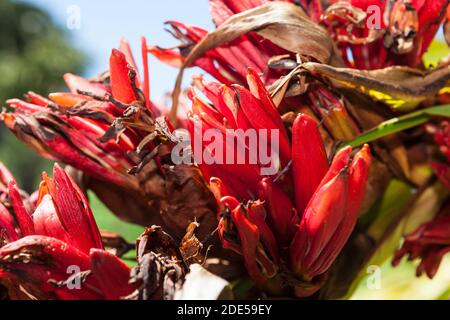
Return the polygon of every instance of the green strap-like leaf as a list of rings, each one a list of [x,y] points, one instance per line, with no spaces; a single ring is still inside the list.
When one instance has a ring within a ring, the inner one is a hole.
[[[346,144],[346,146],[358,147],[365,144],[396,133],[421,125],[429,121],[434,117],[443,117],[450,118],[450,105],[444,105],[442,106],[432,107],[408,114],[402,117],[394,118],[382,123],[373,129],[366,132],[354,140]]]

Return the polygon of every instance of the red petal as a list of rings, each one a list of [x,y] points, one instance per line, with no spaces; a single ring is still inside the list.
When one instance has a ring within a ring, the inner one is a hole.
[[[269,137],[273,131],[278,131],[279,137],[279,155],[283,166],[287,165],[291,158],[290,144],[286,134],[284,126],[277,121],[273,120],[266,110],[266,106],[264,105],[258,100],[246,89],[240,86],[236,85],[232,88],[236,91],[236,98],[239,104],[240,108],[243,112],[254,130],[259,130],[264,129],[268,130]],[[278,117],[281,122],[281,118],[278,115]]]
[[[30,91],[25,95],[26,97],[26,99],[29,103],[44,107],[49,106],[47,105],[51,104],[51,101],[31,91]]]
[[[0,265],[8,274],[21,280],[27,285],[32,284],[44,292],[56,294],[59,299],[100,299],[103,297],[98,293],[97,285],[94,279],[89,277],[82,285],[81,289],[71,290],[65,287],[57,288],[53,285],[49,283],[49,280],[58,281],[63,281],[68,279],[72,274],[69,268],[75,266],[82,271],[89,270],[89,259],[88,255],[71,246],[66,243],[54,238],[42,236],[29,236],[9,244],[0,249]],[[31,258],[21,258],[21,253],[26,257],[30,254]]]
[[[107,86],[97,83],[93,83],[88,80],[81,77],[73,74],[68,73],[64,75],[64,79],[70,91],[74,94],[78,94],[78,91],[82,91],[91,93],[99,96],[103,96],[110,90]]]
[[[248,272],[250,276],[256,283],[261,284],[265,283],[267,280],[266,276],[263,274],[258,265],[257,258],[257,248],[259,241],[259,232],[257,226],[251,223],[244,215],[241,209],[239,207],[232,211],[232,219],[238,231],[241,243],[242,254],[244,259],[244,263]]]
[[[267,250],[270,254],[272,259],[277,262],[279,261],[278,246],[277,241],[271,229],[268,225],[266,220],[267,214],[265,208],[261,202],[254,202],[249,204],[247,210],[248,218],[251,222],[257,226],[260,233],[261,240]]]
[[[12,108],[16,108],[19,112],[28,113],[32,113],[45,111],[45,107],[25,102],[19,99],[10,99],[5,102]]]
[[[348,187],[348,194],[346,214],[329,243],[322,253],[320,259],[317,260],[313,269],[315,273],[320,274],[326,272],[339,254],[351,235],[354,229],[360,214],[361,207],[366,193],[368,177],[371,163],[371,157],[369,145],[365,145],[362,150],[357,153],[354,158],[349,170]]]
[[[125,263],[115,256],[105,251],[96,249],[92,249],[90,253],[90,264],[93,277],[96,279],[106,299],[111,300],[118,300],[132,293],[137,288],[129,284],[131,270]]]
[[[7,241],[10,242],[16,241],[19,237],[16,232],[14,220],[7,208],[1,203],[0,204],[0,244],[1,242],[3,234],[3,231]]]
[[[259,76],[253,69],[249,68],[247,75],[247,81],[249,89],[254,97],[260,100],[263,106],[263,110],[269,115],[273,122],[279,128],[281,133],[280,136],[284,136],[287,137],[286,129],[278,111],[269,93],[265,87]]]
[[[31,235],[35,233],[33,222],[30,216],[25,207],[15,180],[11,180],[8,185],[9,194],[11,203],[14,210],[15,217],[23,236]]]
[[[103,248],[99,231],[94,219],[87,200],[63,169],[56,164],[54,168],[54,178],[55,190],[51,193],[58,215],[59,219],[67,232],[71,236],[74,243],[77,243],[77,247],[84,252],[89,252],[91,248]]]
[[[48,194],[43,196],[33,215],[33,220],[36,234],[56,238],[67,243],[71,243],[71,237],[62,226],[53,203],[52,197]],[[73,245],[77,245],[74,242]]]
[[[300,276],[306,277],[309,281],[317,274],[311,274],[310,269],[313,264],[327,245],[343,219],[346,212],[347,190],[347,173],[343,171],[340,174],[317,191],[312,198],[305,212],[291,246],[290,256],[292,269]]]
[[[131,67],[134,70],[138,73],[138,69],[129,43],[125,38],[121,38],[120,40],[119,49],[124,55],[126,59],[126,61]],[[136,86],[139,87],[139,80],[137,75],[136,80]]]
[[[152,112],[156,112],[156,110],[152,110],[151,106],[150,97],[150,78],[149,74],[148,53],[148,49],[146,39],[147,38],[143,37],[141,39],[141,51],[143,62],[144,81],[143,81],[141,89],[143,91],[146,101],[146,105]]]
[[[33,252],[38,257],[51,258],[50,265],[61,270],[62,272],[66,272],[65,266],[69,266],[74,265],[79,266],[81,270],[89,270],[89,260],[88,255],[62,241],[55,238],[37,235],[33,235],[22,238],[5,246],[0,249],[0,261],[5,261],[5,257],[14,255],[14,254],[25,250]],[[30,267],[34,264],[30,263]]]
[[[136,96],[131,83],[129,75],[130,70],[124,54],[118,50],[113,49],[111,54],[110,61],[110,74],[112,90],[112,93],[115,98],[123,103],[130,104],[136,100]]]
[[[326,151],[316,121],[308,115],[302,114],[295,120],[292,130],[292,164],[294,181],[296,205],[299,214],[303,214],[305,209],[328,170],[328,165]]]
[[[176,68],[181,68],[182,65],[184,61],[184,59],[179,53],[174,50],[169,49],[165,49],[155,46],[151,46],[147,48],[149,53],[150,53],[160,61],[169,65]]]
[[[269,220],[271,225],[275,231],[278,239],[283,247],[289,245],[295,232],[295,226],[299,221],[297,214],[288,196],[276,185],[268,178],[266,178],[261,181],[259,188],[259,198],[264,201],[269,213]]]

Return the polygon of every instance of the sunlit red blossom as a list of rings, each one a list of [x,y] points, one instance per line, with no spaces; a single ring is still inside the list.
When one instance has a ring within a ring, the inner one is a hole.
[[[279,78],[283,74],[278,70],[268,69],[268,62],[271,57],[288,54],[288,52],[255,34],[248,34],[240,37],[229,44],[209,51],[195,62],[195,65],[203,69],[220,82],[227,84],[237,83],[243,85],[246,83],[245,79],[248,67],[252,68],[258,73],[262,75],[265,83],[270,84]],[[172,49],[166,49],[156,46],[149,47],[149,52],[162,61],[175,67],[181,67],[185,57],[184,54],[190,50],[193,46],[206,36],[207,30],[194,26],[187,25],[177,21],[168,21],[173,30],[172,34],[183,43],[178,48]],[[271,1],[267,0],[247,0],[243,1],[227,0],[210,0],[212,18],[217,27],[234,14],[262,5]],[[319,1],[303,1],[306,2],[316,3]],[[295,2],[293,1],[287,0],[287,2]]]
[[[61,167],[55,165],[52,179],[44,173],[39,189],[36,204],[26,206],[27,196],[23,197],[13,177],[9,176],[6,181],[2,176],[1,182],[8,185],[7,196],[0,204],[0,283],[5,284],[10,291],[25,292],[31,297],[53,299],[119,299],[131,293],[135,288],[128,284],[131,269],[118,258],[104,250],[99,231],[94,219],[87,200],[77,186]],[[73,273],[70,268],[78,268],[80,283],[80,288],[74,288],[65,283]]]
[[[394,65],[420,66],[422,57],[429,47],[445,17],[445,11],[449,0],[429,1],[410,0],[386,1],[373,0],[369,1],[354,0],[334,1],[313,1],[289,1],[301,6],[313,21],[327,28],[340,50],[345,63],[350,67],[361,69],[378,69]],[[255,34],[251,33],[240,37],[225,45],[211,50],[195,61],[195,65],[201,68],[221,82],[227,84],[236,83],[245,84],[246,67],[251,67],[260,74],[268,86],[288,71],[270,68],[269,63],[272,58],[280,56],[292,57],[293,53],[284,50]],[[199,27],[190,26],[177,21],[168,21],[173,29],[172,34],[182,42],[178,47],[166,49],[155,46],[149,47],[149,51],[160,60],[175,67],[180,67],[191,48],[207,35],[207,31]],[[251,9],[269,2],[268,0],[244,1],[226,0],[210,0],[211,7],[210,12],[217,27],[233,15]]]
[[[64,77],[70,92],[50,93],[48,99],[30,91],[26,96],[26,101],[14,99],[6,101],[10,108],[0,114],[0,119],[18,138],[42,156],[52,160],[57,160],[78,170],[70,172],[79,176],[83,187],[91,190],[117,215],[127,221],[146,226],[155,224],[160,225],[166,224],[181,235],[195,218],[202,222],[202,235],[208,234],[216,227],[210,223],[214,220],[215,202],[206,185],[200,178],[199,170],[194,166],[174,166],[171,160],[170,153],[174,143],[171,133],[174,129],[164,115],[166,111],[151,102],[149,96],[148,54],[145,39],[142,39],[142,48],[144,67],[144,76],[140,77],[128,43],[123,39],[118,49],[112,49],[109,61],[109,72],[94,79],[87,79],[68,73]],[[188,197],[194,197],[198,195],[199,200],[193,203],[184,200]]]
[[[148,94],[147,75],[142,82],[135,71],[135,64],[127,42],[122,39],[119,51],[115,49],[111,52],[109,78],[91,81],[72,74],[67,74],[63,77],[71,93],[50,93],[48,99],[30,91],[26,96],[26,102],[18,99],[11,99],[6,102],[14,110],[10,112],[3,112],[0,117],[8,128],[21,140],[37,151],[41,155],[49,159],[61,161],[83,171],[92,176],[132,190],[139,189],[139,184],[136,178],[128,174],[129,170],[137,164],[129,154],[135,150],[142,139],[143,132],[125,127],[118,133],[117,141],[102,139],[107,133],[111,126],[117,118],[124,116],[130,104],[138,103],[152,110],[157,111],[154,105],[149,102]]]
[[[280,117],[262,82],[254,71],[250,70],[247,76],[249,90],[237,85],[230,86],[213,83],[204,84],[203,91],[214,104],[209,106],[194,94],[193,99],[193,114],[190,118],[192,126],[199,122],[207,129],[215,128],[224,133],[227,128],[248,130],[263,127],[280,131],[280,152],[272,156],[281,158],[278,175],[262,176],[259,165],[205,164],[199,165],[206,178],[210,178],[210,186],[220,206],[220,216],[219,233],[224,247],[242,254],[249,274],[256,283],[263,284],[286,268],[285,263],[298,280],[308,284],[304,290],[299,290],[298,295],[311,295],[320,288],[320,278],[326,273],[349,238],[359,216],[367,182],[371,158],[369,147],[365,146],[354,155],[352,148],[345,148],[338,152],[330,164],[315,120],[304,114],[299,115],[292,128],[292,139],[288,138]],[[203,138],[191,130],[193,141]]]

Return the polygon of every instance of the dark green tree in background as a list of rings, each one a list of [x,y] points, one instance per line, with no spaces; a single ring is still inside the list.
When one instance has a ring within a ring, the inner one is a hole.
[[[9,0],[0,0],[0,106],[4,106],[5,99],[16,97],[22,97],[24,93],[30,90],[43,94],[54,91],[63,90],[62,75],[67,72],[82,73],[82,66],[85,61],[84,55],[71,46],[67,33],[53,22],[47,13],[31,5]],[[50,164],[37,156],[16,140],[17,139],[2,126],[0,130],[0,161],[4,162],[14,173],[24,189],[31,190],[35,188],[35,183],[41,171],[47,169]]]

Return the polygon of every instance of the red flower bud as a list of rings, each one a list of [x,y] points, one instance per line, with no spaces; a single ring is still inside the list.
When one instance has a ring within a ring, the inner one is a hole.
[[[298,212],[303,213],[311,198],[328,170],[328,165],[326,151],[315,120],[306,114],[300,114],[294,123],[292,130],[292,165],[296,204]]]
[[[275,184],[268,178],[266,178],[261,181],[259,188],[259,198],[265,202],[265,205],[268,210],[268,221],[273,228],[282,247],[288,247],[295,232],[296,226],[299,222],[299,218],[297,213],[288,196]]]
[[[111,54],[110,61],[110,67],[111,87],[113,96],[118,100],[124,103],[129,104],[137,100],[138,100],[130,80],[130,69],[127,62],[125,55],[119,50],[113,49]]]

